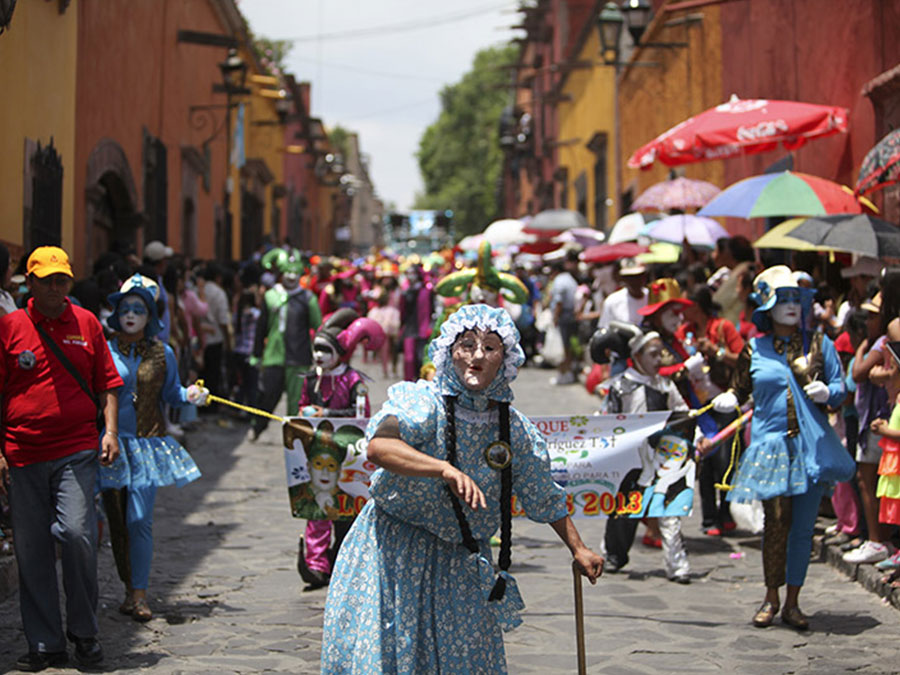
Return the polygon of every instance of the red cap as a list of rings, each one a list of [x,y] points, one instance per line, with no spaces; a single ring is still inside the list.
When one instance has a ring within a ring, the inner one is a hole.
[[[836,339],[834,343],[836,350],[840,353],[846,353],[853,354],[855,351],[852,346],[851,340],[848,332],[844,330]]]

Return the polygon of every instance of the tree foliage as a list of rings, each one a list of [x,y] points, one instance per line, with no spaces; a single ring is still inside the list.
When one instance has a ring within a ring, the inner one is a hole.
[[[481,231],[498,216],[497,184],[502,170],[502,156],[498,136],[501,113],[508,100],[509,71],[502,67],[516,61],[517,49],[513,44],[481,50],[475,56],[471,70],[457,83],[445,87],[440,91],[441,111],[437,120],[427,128],[420,139],[417,157],[424,184],[424,193],[416,196],[416,209],[453,209],[456,238]]]

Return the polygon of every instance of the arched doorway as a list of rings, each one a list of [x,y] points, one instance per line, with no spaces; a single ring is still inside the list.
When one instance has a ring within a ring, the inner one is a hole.
[[[137,195],[131,171],[124,151],[114,140],[106,138],[98,142],[89,158],[86,182],[86,215],[85,224],[87,243],[86,247],[87,269],[91,269],[93,261],[109,250],[125,254],[136,250],[137,232],[144,220],[137,210]]]

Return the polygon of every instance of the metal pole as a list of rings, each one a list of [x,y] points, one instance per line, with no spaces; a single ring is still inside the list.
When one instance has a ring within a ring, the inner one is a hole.
[[[573,561],[572,567],[573,571],[576,633],[576,642],[578,665],[578,675],[587,675],[585,645],[584,620],[583,598],[582,589],[581,574],[577,564]]]

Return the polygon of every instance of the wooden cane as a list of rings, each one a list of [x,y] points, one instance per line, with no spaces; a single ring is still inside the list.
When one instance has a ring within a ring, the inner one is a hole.
[[[576,632],[576,641],[578,665],[578,675],[586,675],[587,672],[586,665],[583,598],[582,589],[581,574],[577,564],[573,561],[574,593]]]

